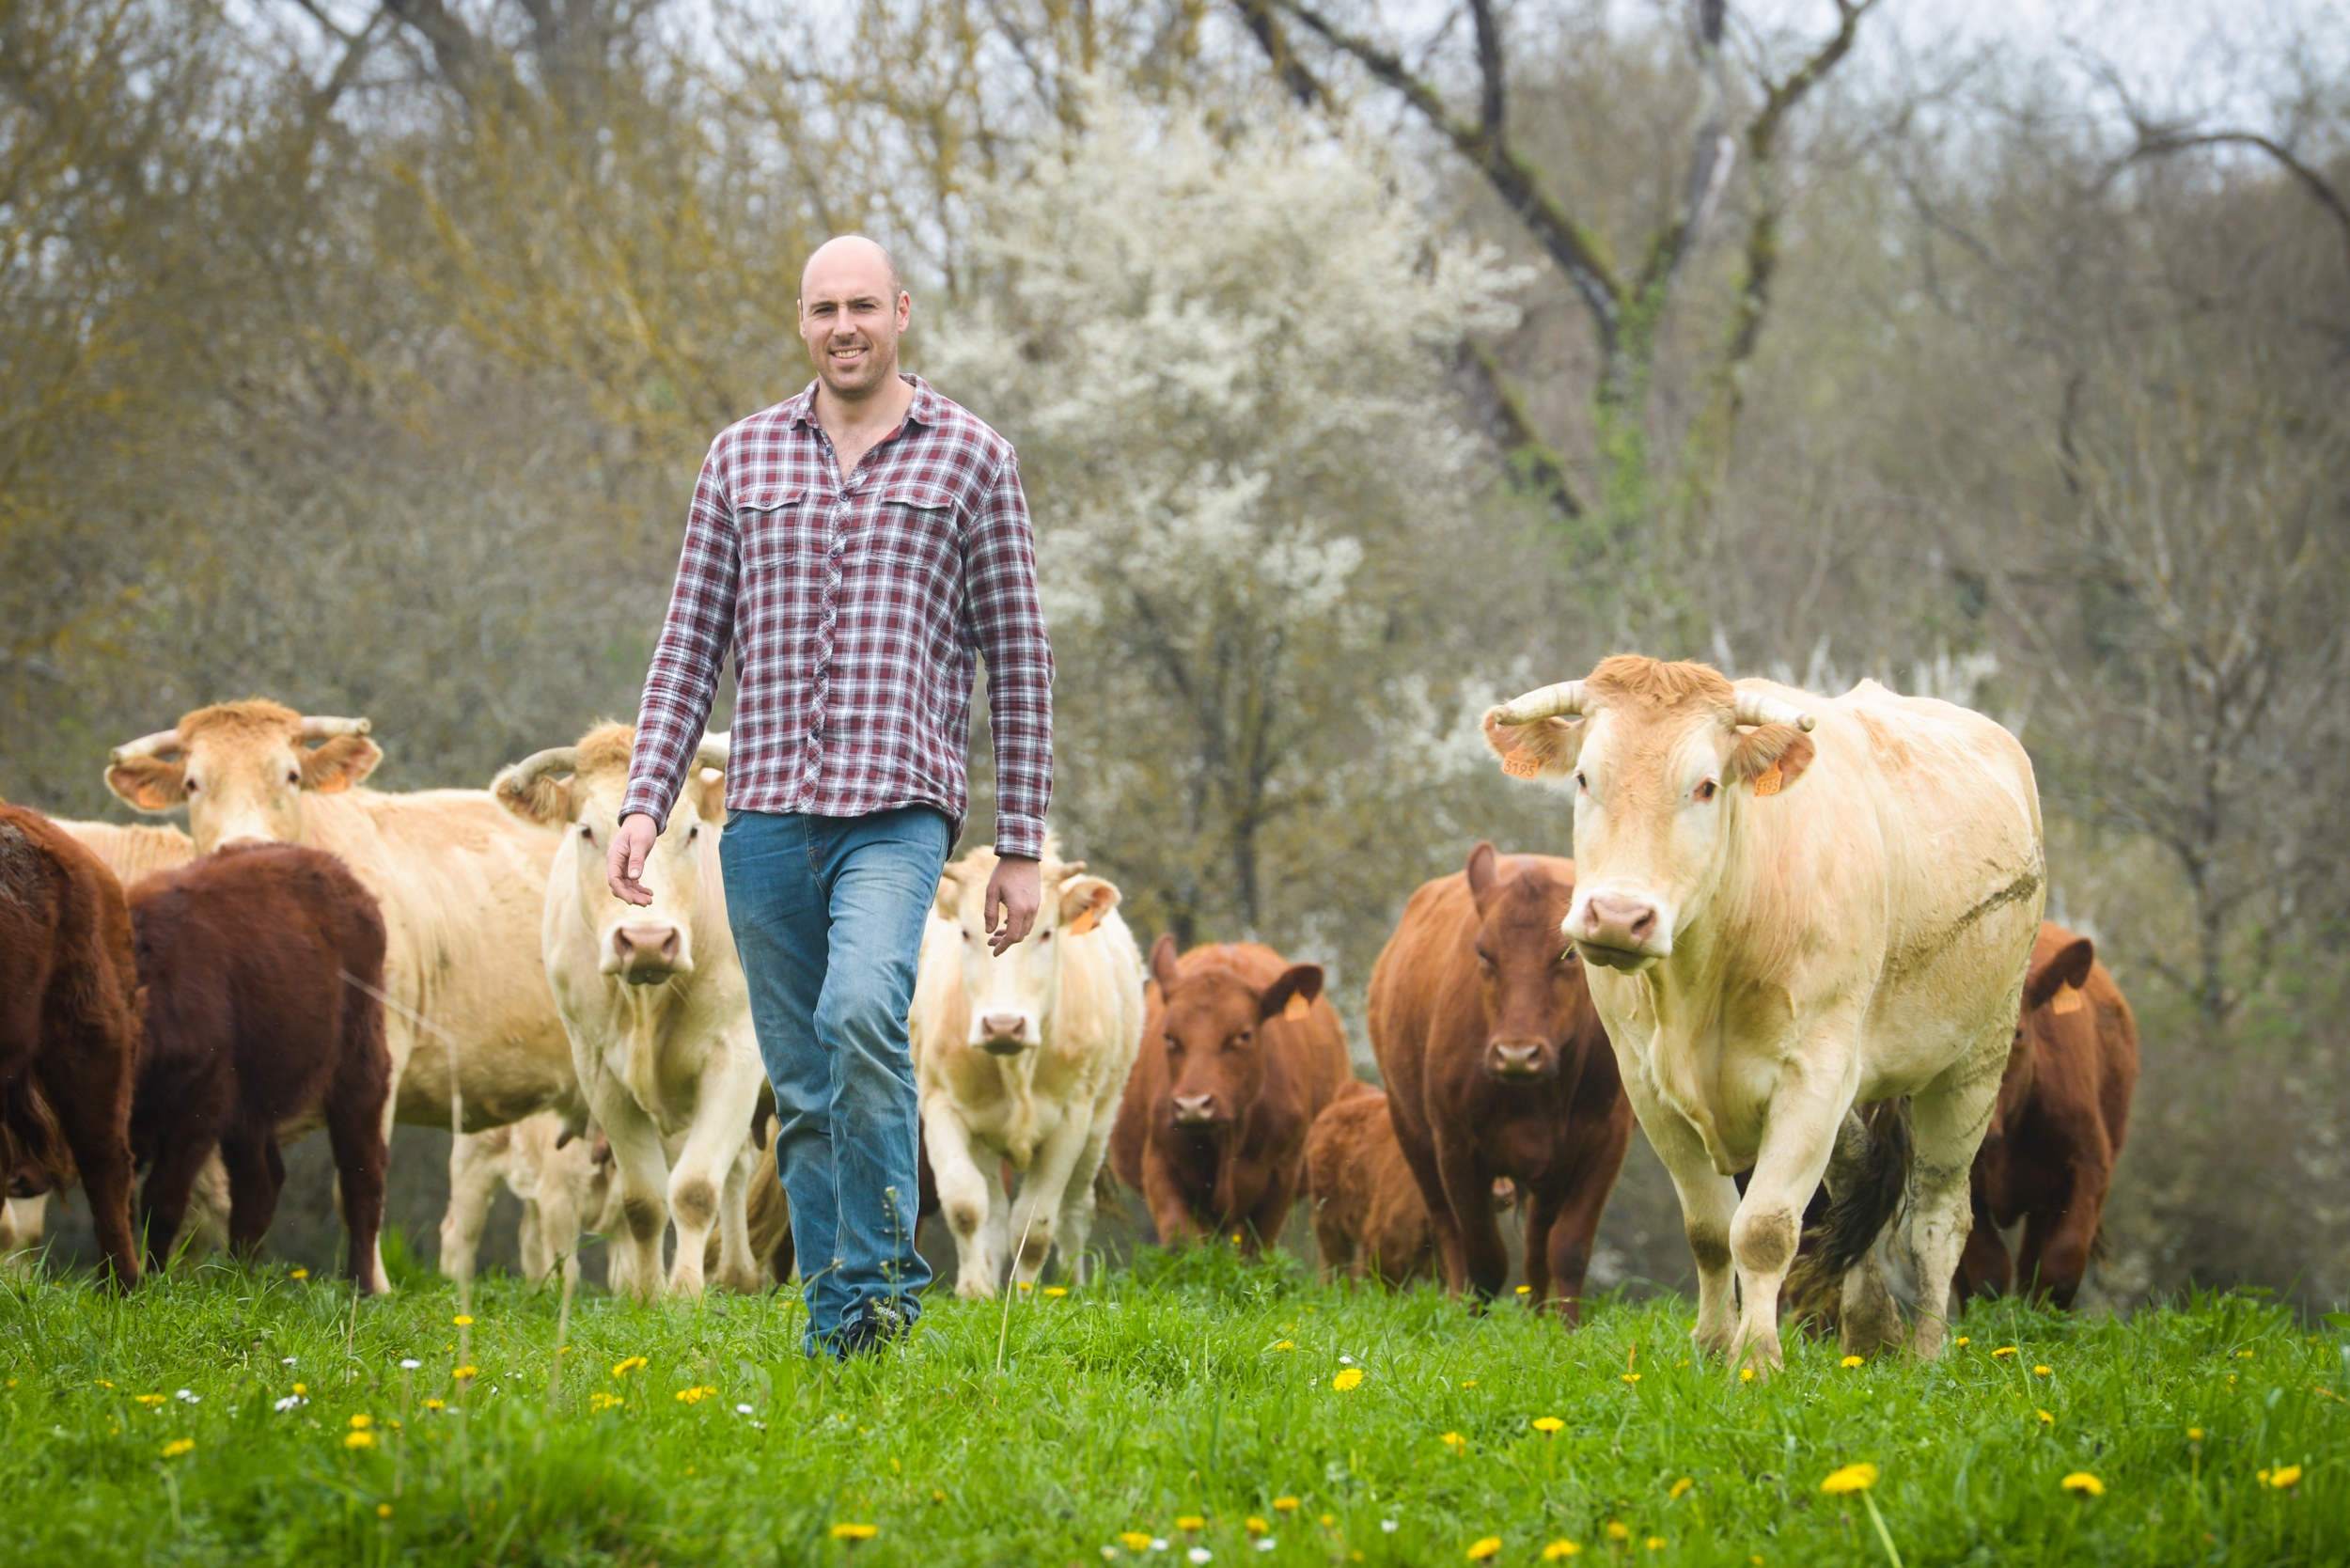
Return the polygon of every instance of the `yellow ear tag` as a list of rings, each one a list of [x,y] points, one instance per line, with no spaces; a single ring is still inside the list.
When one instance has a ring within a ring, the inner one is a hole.
[[[1509,776],[1524,779],[1533,779],[1539,776],[1540,762],[1522,748],[1511,752],[1502,759],[1501,765],[1503,772]]]
[[[1064,928],[1064,934],[1070,936],[1084,934],[1093,930],[1098,920],[1098,913],[1095,906],[1089,904]]]
[[[1779,792],[1783,786],[1783,774],[1778,763],[1775,762],[1756,778],[1752,787],[1752,794],[1759,798],[1771,796]]]
[[[2051,1004],[2051,1011],[2056,1014],[2068,1014],[2081,1010],[2084,1005],[2084,999],[2079,990],[2069,983],[2060,988]]]
[[[1308,999],[1301,994],[1292,993],[1282,1010],[1282,1016],[1285,1020],[1293,1021],[1303,1020],[1310,1016],[1311,1005]]]

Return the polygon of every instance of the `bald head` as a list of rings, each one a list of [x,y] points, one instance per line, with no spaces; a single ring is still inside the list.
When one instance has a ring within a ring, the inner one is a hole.
[[[837,236],[817,248],[804,265],[799,293],[804,303],[812,297],[813,288],[866,285],[885,292],[885,297],[892,302],[903,291],[900,274],[890,253],[876,242],[860,235]]]
[[[833,406],[865,404],[877,398],[890,402],[901,395],[898,370],[898,340],[911,321],[911,301],[902,290],[894,262],[885,248],[863,236],[839,236],[817,248],[804,267],[798,310],[800,334]]]

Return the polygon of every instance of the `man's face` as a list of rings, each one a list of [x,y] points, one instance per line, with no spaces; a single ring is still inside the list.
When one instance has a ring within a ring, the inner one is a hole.
[[[800,331],[822,382],[837,396],[853,399],[864,396],[897,373],[899,338],[910,321],[911,297],[892,289],[889,265],[878,248],[837,243],[825,247],[811,259],[803,281],[799,316]]]

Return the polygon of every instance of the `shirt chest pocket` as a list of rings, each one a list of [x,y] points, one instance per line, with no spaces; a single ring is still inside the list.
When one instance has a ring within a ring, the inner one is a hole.
[[[822,508],[812,505],[807,486],[795,484],[770,484],[747,487],[736,498],[737,520],[747,565],[774,564],[823,550]]]
[[[900,478],[879,487],[870,498],[852,543],[852,554],[862,565],[894,573],[924,574],[942,571],[960,552],[960,531],[950,490],[940,482]]]

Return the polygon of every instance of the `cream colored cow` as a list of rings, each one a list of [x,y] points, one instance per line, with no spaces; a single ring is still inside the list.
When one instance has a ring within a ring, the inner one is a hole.
[[[1834,1202],[1823,1270],[1842,1279],[1846,1348],[1864,1351],[1900,1333],[1899,1316],[1874,1270],[1872,1245],[1906,1185],[1905,1246],[1928,1307],[1911,1342],[1921,1360],[1939,1355],[1950,1279],[1970,1226],[1968,1171],[1994,1106],[2045,893],[2042,825],[2031,765],[2019,743],[1988,718],[1940,701],[1902,697],[1868,681],[1838,699],[1629,655],[1604,661],[1589,679],[1534,691],[1485,714],[1486,739],[1512,774],[1573,781],[1577,885],[1565,920],[1640,1121],[1675,1182],[1700,1281],[1696,1340],[1766,1372],[1780,1364],[1778,1298],[1797,1249],[1799,1216],[1825,1173]],[[1910,1121],[1881,1118],[1873,1135],[1854,1107],[1911,1096]],[[1731,1178],[1753,1168],[1743,1200]]]
[[[1143,1013],[1143,964],[1117,906],[1119,890],[1077,863],[1042,866],[1042,906],[1028,935],[998,958],[990,950],[980,905],[996,856],[983,848],[947,868],[925,932],[911,1023],[923,1127],[941,1205],[958,1248],[958,1295],[993,1297],[1009,1249],[1018,1244],[1014,1279],[1031,1284],[1057,1246],[1065,1270],[1080,1282],[1094,1208],[1093,1184],[1139,1043]],[[1008,1160],[1023,1176],[1016,1203],[980,1168]]]
[[[609,1280],[614,1291],[647,1300],[662,1293],[664,1235],[674,1218],[679,1240],[666,1287],[672,1295],[698,1296],[704,1288],[706,1246],[714,1227],[720,1235],[719,1281],[744,1292],[762,1289],[762,1273],[749,1247],[745,1214],[751,1118],[763,1078],[744,976],[728,925],[717,856],[723,806],[724,737],[705,739],[687,785],[649,857],[644,884],[654,895],[650,906],[629,906],[609,893],[604,859],[627,782],[634,731],[607,724],[571,745],[539,753],[499,775],[493,791],[502,807],[525,821],[561,828],[565,839],[546,885],[542,942],[545,972],[570,1033],[574,1070],[616,1159],[622,1224],[610,1251]]]

